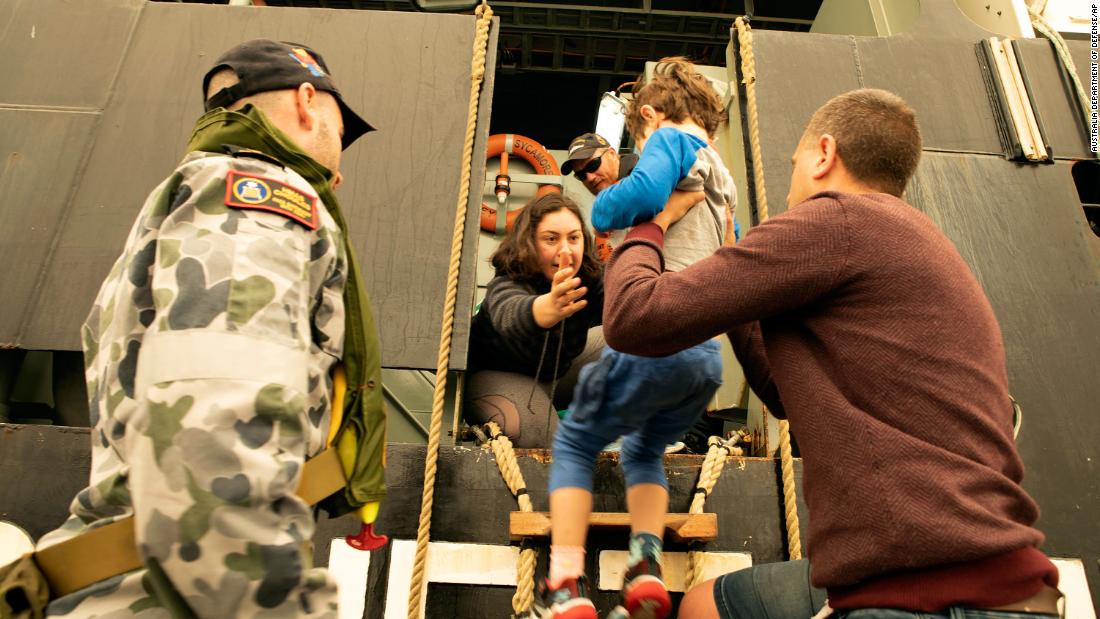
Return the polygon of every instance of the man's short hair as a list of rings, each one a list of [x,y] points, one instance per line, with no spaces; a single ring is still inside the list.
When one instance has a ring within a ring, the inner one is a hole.
[[[900,97],[888,91],[877,89],[858,89],[834,97],[818,109],[811,118],[803,135],[803,139],[815,139],[824,134],[832,135],[836,141],[838,155],[847,170],[859,181],[894,196],[901,197],[919,162],[922,146],[922,139],[914,110]]]

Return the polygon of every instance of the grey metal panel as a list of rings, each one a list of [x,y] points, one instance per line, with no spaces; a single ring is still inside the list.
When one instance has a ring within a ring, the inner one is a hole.
[[[484,154],[487,150],[495,79],[496,56],[501,21],[495,16],[490,29],[485,74],[480,96],[476,130],[472,154],[471,177],[462,247],[462,261],[460,266],[458,293],[452,339],[452,348],[449,367],[453,370],[466,370],[471,320],[476,303],[480,212],[484,182],[480,186],[477,180],[485,178],[487,163]],[[449,202],[453,211],[457,206],[457,183],[454,196]],[[469,85],[460,97],[460,101],[469,101]],[[437,300],[441,310],[444,300],[441,295]],[[455,212],[449,211],[453,229]],[[429,365],[427,369],[436,369],[438,361],[433,365]],[[433,340],[433,345],[440,340],[438,336]],[[436,314],[442,321],[442,311]],[[464,131],[465,116],[461,125]],[[449,256],[449,252],[441,255]]]
[[[896,93],[914,108],[919,118],[924,147],[930,149],[987,153],[1003,155],[1004,151],[997,133],[997,126],[975,49],[978,40],[931,40],[908,35],[900,35],[887,38],[858,38],[859,62],[862,69],[862,86],[883,89]]]
[[[91,443],[90,432],[87,428],[77,428],[31,425],[0,424],[0,520],[8,520],[22,527],[35,539],[60,525],[67,517],[69,504],[78,492],[87,486],[89,480]]]
[[[76,2],[59,0],[8,0],[0,4],[0,102],[7,104],[102,108],[106,103],[112,79],[116,73],[144,0],[101,0]]]
[[[753,42],[756,70],[756,94],[768,206],[771,215],[785,211],[791,166],[790,160],[808,120],[814,111],[833,96],[860,87],[853,55],[854,46],[849,37],[765,31],[753,31]],[[752,179],[752,156],[748,141],[749,133],[746,126],[744,147],[748,169],[747,176]],[[747,119],[743,86],[740,96],[742,103],[741,116]],[[740,57],[736,56],[736,65],[740,76]]]
[[[997,157],[925,152],[918,172],[907,193],[911,202],[928,214],[954,242],[979,279],[996,312],[1005,341],[1011,391],[1024,409],[1024,420],[1018,444],[1027,469],[1024,485],[1041,506],[1042,514],[1038,526],[1048,537],[1043,549],[1052,555],[1083,558],[1091,582],[1094,604],[1100,606],[1099,537],[1094,534],[1100,504],[1100,385],[1095,376],[1100,363],[1100,267],[1089,248],[1100,243],[1085,222],[1067,163],[1044,166],[1020,165]]]
[[[0,315],[0,347],[18,343],[20,328],[27,316],[28,304],[49,254],[52,240],[59,229],[73,188],[73,181],[89,145],[98,114],[11,108],[0,108],[0,195],[4,197],[0,209],[0,248],[5,264],[0,271],[0,285],[5,303]]]
[[[767,134],[769,144],[789,145],[781,155],[787,161],[812,113],[832,96],[860,87],[882,88],[899,94],[918,112],[925,148],[1003,154],[973,42],[937,40],[933,43],[906,35],[881,38],[756,31],[754,35],[757,78],[756,85],[761,134]],[[776,159],[777,154],[765,152],[765,174]],[[769,206],[774,207],[775,193],[768,182]]]
[[[859,87],[883,88],[901,95],[918,112],[925,149],[996,154],[1004,154],[975,46],[979,40],[992,35],[966,18],[950,0],[926,0],[921,7],[921,16],[912,31],[890,37],[823,35],[754,30],[753,34],[760,133],[766,137],[762,146],[769,211],[773,214],[786,211],[785,198],[789,185],[790,157],[811,114],[831,97]],[[727,61],[741,75],[740,59],[732,48]],[[742,86],[742,117],[747,117]],[[736,47],[736,30],[730,32]],[[745,152],[751,158],[746,139]]]
[[[1032,102],[1038,112],[1046,137],[1055,157],[1062,159],[1090,158],[1088,130],[1072,84],[1061,67],[1052,44],[1046,39],[1022,39],[1018,41],[1019,51],[1018,58],[1022,71],[1030,82]],[[1066,42],[1075,43],[1087,51],[1085,42]],[[1082,83],[1087,87],[1087,80]]]
[[[244,39],[261,37],[310,42],[323,53],[349,103],[379,128],[346,152],[342,166],[347,182],[338,191],[357,248],[383,342],[383,364],[389,367],[435,368],[468,105],[470,61],[475,22],[470,16],[280,8],[259,8],[151,3],[145,6],[78,190],[22,345],[28,348],[78,349],[77,329],[147,193],[168,174],[181,156],[194,119],[201,115],[201,77],[218,54]],[[451,367],[463,370],[473,287],[472,274],[462,273]],[[476,144],[484,153],[492,79],[484,87]],[[471,195],[464,249],[472,257],[480,195]],[[473,179],[484,175],[484,158],[474,155]],[[487,62],[490,74],[495,61],[495,29]]]
[[[919,9],[920,13],[916,23],[907,33],[924,39],[948,39],[976,41],[994,34],[978,24],[965,14],[959,6],[959,0],[919,0]]]

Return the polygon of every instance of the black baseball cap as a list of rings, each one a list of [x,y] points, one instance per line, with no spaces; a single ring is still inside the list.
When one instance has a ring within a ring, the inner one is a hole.
[[[206,112],[221,107],[227,107],[244,97],[267,91],[296,88],[303,82],[311,83],[317,90],[332,93],[339,107],[344,123],[343,149],[347,148],[357,139],[375,128],[347,106],[334,83],[321,55],[304,45],[263,39],[255,39],[241,44],[224,53],[204,76],[202,89],[205,98],[211,77],[223,68],[233,69],[240,81],[215,93],[205,101]]]
[[[610,148],[609,142],[601,136],[595,133],[586,133],[572,140],[569,147],[567,159],[560,168],[564,176],[572,173],[575,163],[582,162],[603,154]]]

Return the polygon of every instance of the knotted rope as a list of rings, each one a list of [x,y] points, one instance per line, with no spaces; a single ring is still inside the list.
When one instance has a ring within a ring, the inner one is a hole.
[[[689,510],[689,514],[702,514],[706,500],[715,485],[723,470],[728,456],[743,456],[743,449],[734,445],[742,436],[735,433],[731,438],[724,440],[715,436],[709,437],[708,442],[709,448],[701,468],[696,490]],[[702,567],[702,553],[692,548],[688,554],[688,569],[685,579],[685,591],[698,584],[702,581],[703,572]]]
[[[738,16],[735,21],[735,27],[738,33],[739,46],[742,63],[742,83],[745,84],[749,127],[749,134],[754,176],[754,188],[759,224],[768,219],[768,207],[764,183],[764,179],[758,121],[755,86],[756,79],[754,53],[752,47],[752,32],[747,19]]]
[[[495,422],[486,423],[490,438],[487,444],[492,450],[502,475],[510,491],[516,499],[521,511],[530,512],[534,510],[522,474],[518,466],[510,439],[504,434]],[[521,551],[517,561],[517,589],[512,601],[513,611],[517,617],[531,608],[534,600],[534,578],[537,561],[537,550],[525,546]]]
[[[756,78],[751,29],[747,20],[743,17],[738,17],[735,21],[735,27],[738,33],[742,66],[742,81],[745,85],[751,150],[754,176],[754,185],[759,224],[768,219],[768,208],[764,184],[763,163],[760,146],[755,87]],[[800,535],[800,527],[797,509],[793,461],[789,425],[786,420],[779,420],[779,441],[789,558],[795,560],[802,558]]]
[[[429,542],[433,500],[448,370],[449,366],[459,270],[470,186],[474,139],[477,121],[479,96],[485,73],[489,26],[494,13],[484,0],[476,11],[476,26],[471,67],[471,81],[468,115],[463,150],[461,173],[445,299],[431,420],[425,465],[425,471],[413,573],[410,588],[408,611],[408,619],[419,619],[427,552]]]

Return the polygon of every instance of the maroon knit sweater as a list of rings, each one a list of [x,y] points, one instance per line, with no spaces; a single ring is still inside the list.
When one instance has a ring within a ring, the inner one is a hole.
[[[1038,507],[1019,485],[1024,471],[1013,442],[1004,350],[998,324],[983,290],[954,246],[926,215],[890,195],[822,193],[752,229],[738,245],[726,248],[678,273],[663,273],[661,228],[651,223],[637,226],[611,260],[605,282],[604,334],[610,347],[638,355],[666,355],[727,331],[752,387],[777,416],[789,418],[804,456],[803,488],[810,515],[807,544],[814,586],[827,587],[833,608],[889,607],[931,612],[956,604],[987,607],[1017,602],[1058,581],[1056,568],[1037,548],[1044,536],[1032,526],[1038,516]]]

